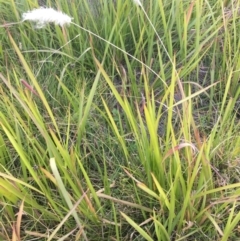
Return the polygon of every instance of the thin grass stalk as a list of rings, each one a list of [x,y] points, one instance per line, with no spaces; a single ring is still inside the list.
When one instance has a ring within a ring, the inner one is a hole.
[[[75,203],[68,213],[62,220],[55,229],[50,236],[49,236],[47,241],[51,241],[57,233],[59,230],[64,224],[71,215],[74,215],[75,210],[80,204],[84,198],[84,197],[86,194],[87,193],[83,193],[83,194],[79,200]],[[83,233],[83,237],[84,236],[84,232],[83,228],[80,227],[80,229]],[[67,237],[71,234],[68,234],[68,236],[65,236],[65,238]],[[63,239],[64,237],[63,237],[62,240],[65,240]],[[63,191],[62,188],[61,191]]]
[[[158,239],[158,241],[171,241],[170,236],[168,232],[162,223],[158,221],[159,216],[158,216],[155,211],[154,213],[153,220],[155,226],[156,234],[156,235]]]
[[[51,158],[50,161],[50,166],[55,177],[59,188],[70,210],[70,214],[72,214],[75,220],[78,225],[79,229],[82,230],[82,235],[84,240],[87,241],[88,241],[88,239],[84,231],[80,220],[75,210],[76,206],[74,207],[70,199],[69,194],[66,189],[60,176],[59,172],[57,168],[56,163],[54,158]],[[56,229],[55,230],[49,238],[48,241],[52,240],[51,239],[55,234],[61,226],[59,225],[60,226]],[[82,196],[81,200],[85,196]],[[77,203],[79,202],[80,204],[79,200]]]
[[[49,115],[50,116],[53,123],[56,131],[57,131],[59,137],[60,135],[55,118],[54,117],[49,105],[39,85],[32,72],[22,54],[20,50],[13,39],[10,33],[8,31],[8,35],[11,42],[22,64],[24,68],[27,73],[37,91],[37,92],[43,103]]]
[[[87,173],[81,161],[77,155],[76,158],[81,171],[86,181],[88,187],[91,192],[92,196],[95,201],[96,204],[98,208],[102,212],[101,208],[101,204],[99,199],[93,186],[88,174]]]
[[[149,241],[153,241],[153,239],[148,235],[146,231],[145,231],[137,224],[129,217],[125,214],[121,212],[121,214],[131,226],[139,232],[145,240]]]

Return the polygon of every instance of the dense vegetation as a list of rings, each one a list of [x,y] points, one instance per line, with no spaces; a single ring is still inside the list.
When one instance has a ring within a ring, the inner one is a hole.
[[[0,0],[0,196],[0,240],[86,240],[93,241],[106,240],[147,241],[184,240],[240,240],[240,198],[240,121],[239,105],[240,41],[240,4],[238,0],[199,0],[195,1],[175,0],[155,0],[143,1],[119,0],[115,1],[105,0],[48,0],[44,1],[30,0]],[[52,24],[40,29],[28,21],[21,22],[22,13],[39,7],[39,3],[60,10],[72,17],[72,24],[63,27]]]

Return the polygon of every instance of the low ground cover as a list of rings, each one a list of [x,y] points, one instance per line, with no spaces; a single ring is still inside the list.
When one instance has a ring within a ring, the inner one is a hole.
[[[7,1],[0,0],[0,157],[0,240],[7,240],[163,240],[240,240],[239,211],[240,173],[239,74],[240,67],[239,14],[240,5],[238,1],[175,1],[110,1],[106,0],[96,1]],[[70,24],[38,24],[22,20],[22,14],[34,9],[39,9],[39,5],[59,10],[71,17]]]

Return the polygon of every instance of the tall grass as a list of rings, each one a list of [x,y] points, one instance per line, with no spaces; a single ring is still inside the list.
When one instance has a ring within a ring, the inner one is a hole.
[[[37,1],[0,1],[1,6],[0,77],[0,202],[1,206],[0,235],[2,240],[27,240],[35,238],[41,240],[233,240],[239,239],[239,226],[240,216],[238,211],[240,186],[239,173],[240,140],[239,135],[239,37],[239,1],[166,1],[145,1],[140,6],[131,1],[46,1],[46,5],[59,9],[74,18],[74,23],[67,28],[50,25],[42,29],[36,29],[28,22],[9,24],[19,22],[22,13],[39,6]]]

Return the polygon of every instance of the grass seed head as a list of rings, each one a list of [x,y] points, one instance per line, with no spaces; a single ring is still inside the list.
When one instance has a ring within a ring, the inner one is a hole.
[[[22,18],[23,20],[21,21],[31,21],[36,23],[36,28],[40,28],[45,27],[46,24],[51,23],[55,23],[53,24],[62,26],[66,24],[67,25],[68,25],[72,22],[72,18],[66,14],[61,12],[62,11],[57,11],[52,8],[37,8],[39,9],[34,9],[25,13],[23,13]]]
[[[142,6],[142,4],[140,0],[133,0],[134,3],[140,6]]]

